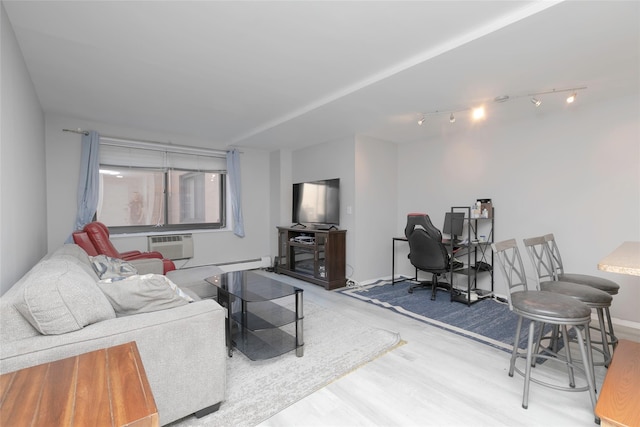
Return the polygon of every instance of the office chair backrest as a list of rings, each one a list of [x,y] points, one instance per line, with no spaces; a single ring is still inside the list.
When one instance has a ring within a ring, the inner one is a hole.
[[[407,215],[407,223],[405,229],[405,237],[408,239],[411,234],[416,228],[420,228],[426,231],[427,234],[434,239],[440,242],[442,241],[442,235],[440,231],[433,225],[428,215],[421,213],[412,213]]]
[[[447,248],[442,244],[441,239],[435,239],[427,233],[427,231],[421,228],[415,228],[408,238],[410,249],[409,258],[412,265],[419,269],[424,271],[447,270],[449,266]]]

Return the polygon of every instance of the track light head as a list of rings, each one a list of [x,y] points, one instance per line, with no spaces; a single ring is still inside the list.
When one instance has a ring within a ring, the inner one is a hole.
[[[569,104],[574,102],[576,97],[577,97],[577,92],[573,92],[566,100],[566,102],[569,103]]]
[[[422,126],[423,122],[424,124],[425,119],[424,115],[417,123],[418,123],[418,125]]]
[[[538,99],[534,97],[532,97],[531,99],[532,105],[533,103],[535,107],[539,107],[541,105],[541,101]]]
[[[450,117],[449,119],[450,123],[454,123],[456,120],[456,119],[453,113],[452,114],[451,112]]]
[[[481,106],[473,109],[472,116],[474,120],[478,120],[484,118],[485,114],[485,111],[483,106]]]

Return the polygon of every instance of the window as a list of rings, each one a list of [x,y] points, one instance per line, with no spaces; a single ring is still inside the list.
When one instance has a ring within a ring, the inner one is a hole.
[[[104,223],[115,232],[157,232],[160,226],[163,230],[216,229],[225,227],[226,185],[225,158],[163,151],[126,146],[111,146],[101,142],[100,153],[100,194],[97,212],[97,220]]]

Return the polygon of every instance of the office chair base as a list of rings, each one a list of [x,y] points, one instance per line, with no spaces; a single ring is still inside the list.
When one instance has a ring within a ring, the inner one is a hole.
[[[446,291],[451,293],[451,286],[449,283],[436,281],[434,286],[433,281],[426,281],[413,285],[408,289],[408,293],[412,294],[416,289],[431,289],[431,300],[436,300],[436,293],[438,288]]]

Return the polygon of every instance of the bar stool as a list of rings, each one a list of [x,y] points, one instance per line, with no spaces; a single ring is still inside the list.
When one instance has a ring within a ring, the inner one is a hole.
[[[514,371],[524,376],[524,388],[522,406],[527,410],[530,382],[565,391],[588,391],[594,409],[596,402],[592,360],[591,345],[588,331],[591,318],[591,309],[580,301],[572,297],[547,291],[529,290],[526,278],[526,274],[515,239],[511,239],[491,244],[504,277],[507,283],[507,293],[510,310],[518,315],[518,320],[513,349],[510,361],[509,376],[513,376]],[[537,352],[537,345],[533,339],[536,325],[543,329],[545,323],[561,328],[567,357],[560,359],[551,354]],[[534,358],[541,358],[566,364],[569,377],[569,387],[561,386],[532,377],[531,373]],[[584,371],[586,382],[585,387],[575,387],[574,369],[580,370],[579,366],[573,363],[569,346],[567,333],[569,328],[573,328],[576,333],[578,344],[584,364]],[[518,347],[522,327],[523,319],[530,319],[528,340],[526,355],[522,354]],[[515,366],[517,357],[524,357],[526,361],[524,373]]]
[[[549,248],[553,264],[554,264],[555,280],[559,280],[567,282],[576,283],[604,291],[612,296],[618,294],[620,286],[614,281],[596,276],[590,275],[571,273],[565,273],[561,256],[553,234],[551,233],[544,236],[546,242]],[[603,308],[607,319],[608,330],[606,332],[609,338],[608,342],[614,349],[618,341],[615,335],[611,318],[609,307]]]
[[[600,331],[602,341],[592,343],[594,344],[601,344],[601,348],[593,348],[598,352],[602,353],[604,358],[602,363],[598,362],[598,365],[608,366],[611,360],[607,335],[604,322],[604,309],[608,309],[611,305],[612,299],[611,295],[601,290],[580,284],[555,279],[555,274],[554,265],[551,258],[550,249],[544,236],[523,239],[523,241],[535,270],[538,289],[548,291],[573,297],[584,303],[590,308],[596,312],[599,324],[599,328],[593,328]]]

